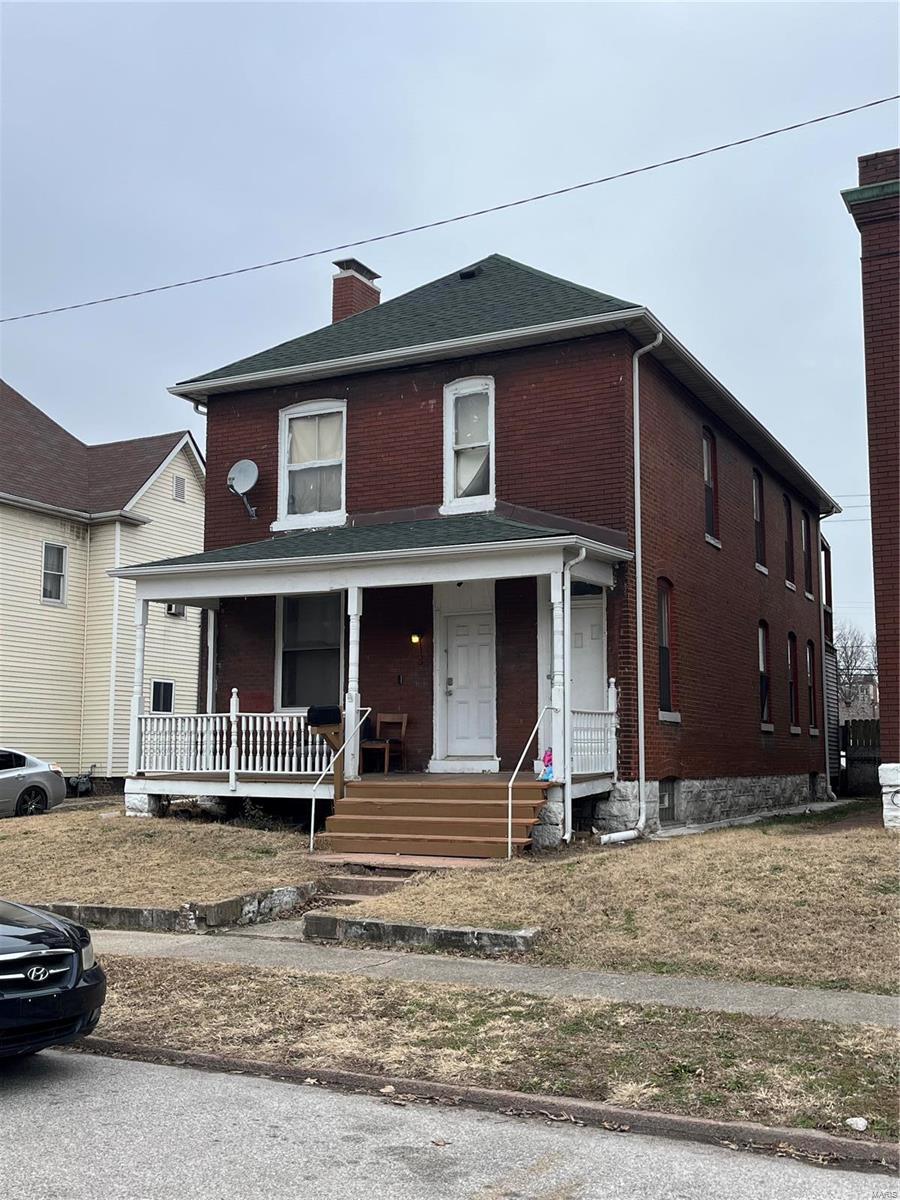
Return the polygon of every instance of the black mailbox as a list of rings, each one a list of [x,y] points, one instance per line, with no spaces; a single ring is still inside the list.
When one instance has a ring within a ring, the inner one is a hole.
[[[342,718],[340,706],[310,706],[307,715],[307,722],[310,727],[340,725]]]

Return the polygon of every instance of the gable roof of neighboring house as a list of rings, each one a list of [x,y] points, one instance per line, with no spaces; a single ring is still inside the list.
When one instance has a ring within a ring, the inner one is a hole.
[[[183,446],[187,447],[202,474],[204,462],[190,432],[186,430],[89,446],[80,441],[4,381],[0,380],[0,497],[86,517],[125,512],[154,474]]]
[[[219,394],[423,363],[616,331],[627,331],[638,344],[652,346],[649,353],[705,406],[807,498],[814,499],[822,516],[841,511],[839,506],[759,420],[645,307],[545,273],[495,253],[487,258],[357,314],[171,387],[169,392],[195,402]]]

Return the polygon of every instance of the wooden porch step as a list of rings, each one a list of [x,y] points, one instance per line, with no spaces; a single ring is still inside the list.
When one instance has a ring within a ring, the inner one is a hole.
[[[335,815],[383,817],[452,817],[482,819],[507,818],[508,806],[506,798],[486,799],[441,798],[437,799],[397,797],[371,798],[354,795],[335,801]],[[543,796],[525,800],[515,795],[513,803],[513,820],[534,820],[545,802]]]
[[[420,816],[404,817],[336,814],[327,818],[326,831],[329,835],[333,833],[356,833],[377,836],[386,834],[395,835],[506,838],[507,818],[493,818],[475,819],[468,817]],[[533,817],[518,819],[513,816],[513,837],[526,839],[536,823]]]
[[[497,800],[501,796],[505,801],[508,791],[508,780],[493,780],[476,775],[468,778],[460,778],[451,780],[433,779],[423,776],[421,780],[390,776],[371,779],[367,777],[357,781],[350,781],[345,786],[346,798],[431,799]],[[513,786],[514,799],[532,800],[536,803],[543,804],[548,785],[534,780],[518,781]]]
[[[382,834],[334,833],[329,831],[326,836],[331,848],[339,853],[386,854],[480,858],[505,858],[507,853],[507,837],[455,837],[402,834],[398,835]],[[530,838],[513,838],[513,853],[519,853],[530,845]]]

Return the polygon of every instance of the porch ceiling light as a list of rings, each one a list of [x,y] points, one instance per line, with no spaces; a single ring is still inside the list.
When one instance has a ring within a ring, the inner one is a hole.
[[[419,645],[421,642],[421,635],[418,633],[412,633],[410,636],[410,641],[412,645]]]

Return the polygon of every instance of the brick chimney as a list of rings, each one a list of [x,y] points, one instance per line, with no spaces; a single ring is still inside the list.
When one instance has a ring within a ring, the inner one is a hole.
[[[348,258],[333,262],[338,269],[333,278],[332,322],[337,322],[377,306],[380,301],[380,289],[373,284],[380,276],[356,259]]]
[[[890,798],[900,783],[900,553],[898,549],[898,518],[900,514],[900,399],[898,332],[900,325],[900,277],[897,258],[900,251],[900,150],[892,149],[859,157],[859,186],[842,192],[843,199],[860,232],[870,488],[877,648],[880,694],[881,781],[885,825],[900,827],[900,809]]]

